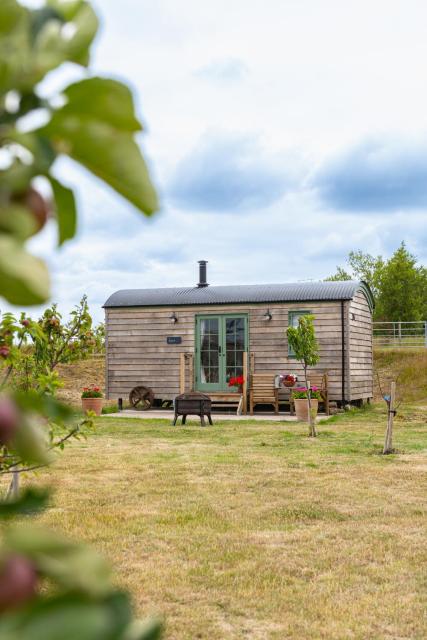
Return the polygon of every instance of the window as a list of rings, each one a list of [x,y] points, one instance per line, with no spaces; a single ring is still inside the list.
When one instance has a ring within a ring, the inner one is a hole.
[[[299,318],[304,315],[312,314],[310,310],[295,310],[293,311],[289,311],[288,318],[288,325],[297,328],[298,326]],[[295,354],[288,344],[288,357],[295,357]]]

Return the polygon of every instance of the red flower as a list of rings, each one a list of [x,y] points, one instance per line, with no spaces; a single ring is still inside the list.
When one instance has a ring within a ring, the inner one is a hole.
[[[232,377],[230,378],[228,384],[229,387],[240,386],[242,386],[244,383],[244,376],[240,375],[242,376]]]

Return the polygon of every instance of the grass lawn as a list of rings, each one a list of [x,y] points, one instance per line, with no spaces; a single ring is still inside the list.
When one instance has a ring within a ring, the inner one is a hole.
[[[306,438],[307,426],[300,423],[218,422],[203,430],[195,423],[173,429],[166,421],[102,418],[97,421],[97,433],[86,442],[74,444],[63,453],[54,468],[39,475],[42,483],[49,475],[56,488],[54,504],[40,519],[76,538],[90,542],[113,562],[118,582],[132,590],[139,613],[161,612],[166,620],[166,639],[312,639],[419,639],[427,637],[426,607],[427,603],[427,441],[426,410],[401,406],[395,425],[395,445],[401,453],[385,457],[378,455],[383,441],[385,415],[384,406],[335,417],[320,425],[318,439]]]

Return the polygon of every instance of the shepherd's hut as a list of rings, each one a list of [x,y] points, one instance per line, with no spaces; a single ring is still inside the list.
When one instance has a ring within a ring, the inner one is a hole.
[[[297,325],[300,314],[312,314],[321,355],[316,370],[327,374],[329,399],[341,405],[366,401],[373,397],[372,320],[373,298],[368,285],[358,281],[335,281],[275,284],[215,286],[207,283],[207,261],[199,261],[199,284],[190,287],[117,290],[105,301],[106,335],[106,396],[111,399],[126,398],[134,387],[142,385],[152,388],[157,401],[173,400],[176,395],[185,390],[203,391],[215,399],[226,401],[230,391],[228,384],[230,377],[245,375],[245,384],[252,371],[276,374],[302,371],[288,344],[286,330],[289,325]],[[280,399],[286,401],[286,391],[280,391]]]

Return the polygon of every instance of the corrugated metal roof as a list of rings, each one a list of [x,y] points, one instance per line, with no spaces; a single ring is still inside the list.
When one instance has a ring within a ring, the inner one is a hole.
[[[118,307],[206,305],[223,304],[263,303],[284,302],[296,302],[338,300],[350,300],[359,289],[364,290],[369,302],[373,302],[369,288],[365,283],[357,281],[330,281],[328,282],[312,282],[281,284],[251,285],[216,286],[184,288],[132,289],[117,291],[109,297],[103,307],[109,308]]]

